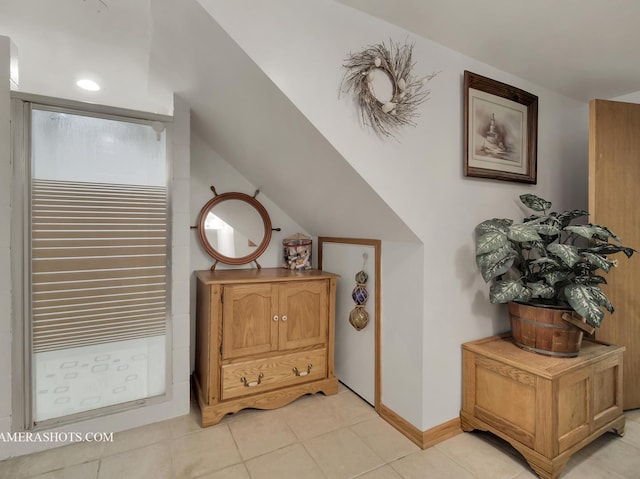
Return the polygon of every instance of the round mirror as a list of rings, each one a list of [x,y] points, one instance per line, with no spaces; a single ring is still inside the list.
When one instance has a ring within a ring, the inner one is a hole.
[[[218,195],[205,204],[200,213],[197,227],[200,240],[207,253],[213,257],[216,261],[212,268],[219,262],[226,264],[237,265],[245,264],[256,260],[266,249],[271,239],[272,227],[269,216],[263,205],[253,197],[242,193],[233,192]]]

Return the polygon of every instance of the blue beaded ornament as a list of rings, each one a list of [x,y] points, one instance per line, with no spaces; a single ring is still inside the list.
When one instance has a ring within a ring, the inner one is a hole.
[[[367,326],[369,319],[368,312],[364,309],[369,295],[365,285],[368,279],[368,275],[363,269],[355,275],[356,285],[352,292],[352,298],[356,305],[349,315],[349,321],[354,328],[359,331],[363,329]],[[364,256],[366,262],[366,256]]]

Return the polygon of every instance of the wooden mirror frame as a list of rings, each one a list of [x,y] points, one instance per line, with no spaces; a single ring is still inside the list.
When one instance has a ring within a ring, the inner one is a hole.
[[[264,207],[256,198],[240,192],[228,192],[230,193],[217,194],[203,206],[199,214],[197,228],[200,241],[206,252],[216,260],[210,270],[214,270],[218,262],[231,265],[243,265],[251,262],[255,262],[258,269],[262,269],[256,259],[264,253],[270,242],[272,234],[272,224],[268,213]],[[236,258],[223,255],[214,249],[206,238],[205,229],[205,223],[208,213],[217,205],[228,200],[240,200],[245,202],[256,209],[262,219],[264,227],[264,235],[261,242],[251,254]]]

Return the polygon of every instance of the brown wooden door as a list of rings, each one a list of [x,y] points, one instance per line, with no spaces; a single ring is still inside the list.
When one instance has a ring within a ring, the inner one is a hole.
[[[623,244],[640,251],[640,104],[593,100],[590,105],[589,206],[591,222],[607,226],[623,239]],[[640,252],[636,254],[629,261],[621,254],[619,258],[620,264],[618,268],[613,268],[607,276],[608,283],[603,289],[615,308],[614,315],[604,318],[602,326],[595,334],[598,339],[626,347],[623,370],[624,409],[640,408],[640,323]]]
[[[242,357],[277,350],[278,344],[278,327],[279,321],[275,319],[278,315],[277,306],[277,288],[269,284],[248,284],[244,285],[226,285],[223,290],[223,332],[222,355],[223,359]]]
[[[323,281],[304,281],[299,282],[284,283],[279,285],[279,309],[281,317],[279,335],[279,350],[285,350],[320,344],[327,344],[328,298],[327,283]]]

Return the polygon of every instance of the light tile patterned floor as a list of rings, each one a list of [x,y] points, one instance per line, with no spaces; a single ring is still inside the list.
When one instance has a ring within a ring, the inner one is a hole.
[[[412,479],[416,478],[451,479],[524,479],[537,477],[513,448],[490,434],[478,432],[460,434],[427,450],[421,450],[376,415],[371,407],[342,386],[338,395],[326,397],[321,394],[302,398],[283,408],[271,411],[248,410],[227,417],[218,425],[204,429],[199,427],[197,406],[189,415],[116,434],[112,443],[81,443],[0,462],[0,478],[13,479],[345,479]],[[640,410],[627,412],[626,435],[622,438],[607,433],[574,456],[563,472],[561,479],[635,479],[640,477]]]

